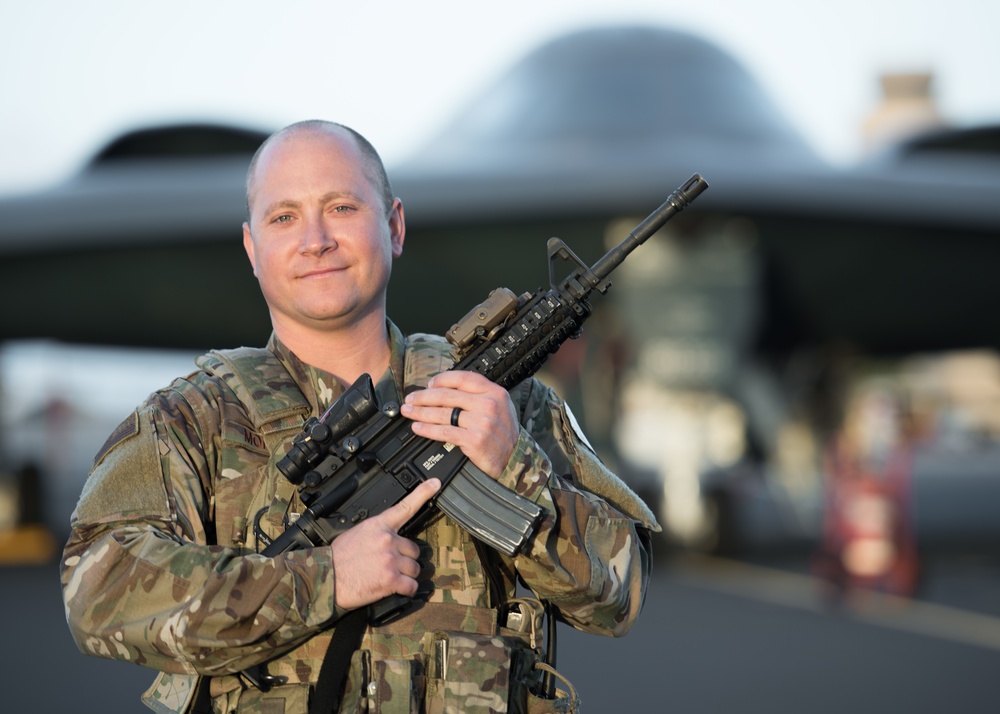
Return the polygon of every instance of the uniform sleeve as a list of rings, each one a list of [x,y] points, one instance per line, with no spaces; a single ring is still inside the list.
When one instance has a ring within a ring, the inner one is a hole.
[[[628,632],[641,610],[652,566],[651,531],[659,529],[651,512],[631,490],[606,469],[597,456],[579,436],[566,406],[550,389],[534,381],[517,447],[499,482],[543,507],[545,515],[527,550],[515,558],[514,567],[536,596],[554,603],[565,620],[579,630],[619,637]]]
[[[175,390],[155,394],[117,429],[97,459],[71,520],[71,533],[63,555],[61,577],[66,615],[73,636],[83,653],[131,662],[171,673],[215,675],[236,672],[292,648],[337,618],[331,549],[327,548],[299,550],[271,558],[230,547],[211,545],[210,513],[219,434],[203,424],[219,423],[219,417],[198,419],[198,410]],[[205,399],[201,412],[219,410],[219,404]]]

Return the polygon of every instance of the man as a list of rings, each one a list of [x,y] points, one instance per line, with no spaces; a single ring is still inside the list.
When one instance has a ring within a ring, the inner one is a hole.
[[[218,712],[305,712],[317,700],[316,685],[330,638],[346,614],[393,594],[414,596],[415,610],[386,625],[368,628],[352,658],[338,711],[526,711],[528,699],[539,705],[534,657],[540,646],[536,600],[514,597],[518,578],[578,629],[618,637],[629,630],[641,607],[650,568],[649,532],[659,528],[646,506],[604,468],[576,433],[573,419],[551,391],[532,379],[512,394],[474,373],[451,370],[445,341],[425,335],[403,336],[386,317],[385,297],[392,261],[401,254],[405,237],[404,206],[393,196],[379,156],[363,137],[342,125],[313,121],[290,125],[260,147],[248,171],[244,246],[270,311],[274,331],[267,349],[210,353],[199,360],[200,370],[155,393],[116,429],[98,455],[74,515],[61,571],[67,617],[76,641],[84,653],[135,662],[162,672],[143,700],[157,712],[184,712],[210,706]],[[542,507],[544,517],[524,551],[511,559],[483,546],[441,514],[411,541],[397,532],[440,487],[429,479],[393,507],[352,527],[327,546],[290,551],[271,558],[255,552],[255,523],[272,539],[303,510],[295,491],[274,467],[308,416],[317,415],[360,375],[375,376],[382,400],[395,399],[417,435],[457,445],[482,472]],[[263,688],[248,684],[247,671],[265,675]]]

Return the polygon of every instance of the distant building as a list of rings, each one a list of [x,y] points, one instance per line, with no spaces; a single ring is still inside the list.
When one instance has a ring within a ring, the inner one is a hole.
[[[937,107],[933,94],[933,74],[929,72],[883,73],[879,79],[883,99],[865,119],[862,126],[862,137],[865,151],[870,153],[933,129],[945,128],[948,123]]]

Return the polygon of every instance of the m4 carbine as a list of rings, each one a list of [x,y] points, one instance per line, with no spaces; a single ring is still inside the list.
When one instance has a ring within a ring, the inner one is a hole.
[[[297,487],[306,510],[274,540],[265,539],[264,555],[272,556],[294,549],[326,545],[353,525],[394,505],[424,480],[437,476],[443,487],[400,532],[411,534],[434,508],[440,509],[475,537],[511,557],[520,551],[531,537],[542,515],[540,508],[483,473],[454,445],[415,436],[396,403],[379,404],[370,376],[365,373],[318,418],[310,418],[277,468]],[[519,296],[500,287],[448,331],[445,338],[453,345],[454,369],[475,371],[510,390],[537,372],[546,359],[566,340],[579,334],[592,309],[587,299],[595,289],[605,294],[610,286],[608,275],[633,251],[709,186],[697,173],[671,194],[663,204],[590,268],[557,237],[547,241],[550,287]],[[576,265],[571,274],[557,284],[554,277],[556,258]],[[383,620],[399,608],[400,602],[386,602],[383,608],[372,608],[372,621]]]

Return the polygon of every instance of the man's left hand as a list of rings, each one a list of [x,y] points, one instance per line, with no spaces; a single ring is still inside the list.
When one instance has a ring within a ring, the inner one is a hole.
[[[475,372],[460,370],[442,372],[430,379],[427,388],[408,394],[401,410],[403,416],[413,420],[413,434],[443,442],[449,442],[459,447],[479,469],[494,478],[498,477],[508,463],[519,437],[519,425],[515,410],[508,391]]]

